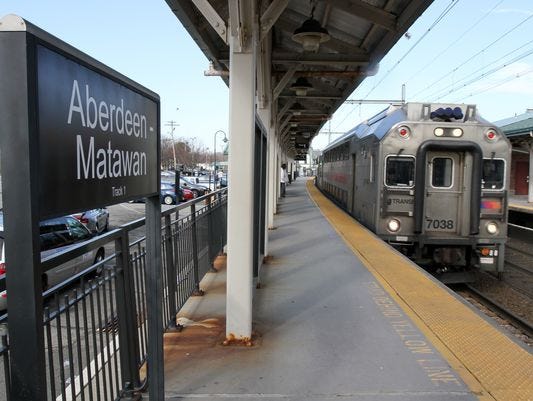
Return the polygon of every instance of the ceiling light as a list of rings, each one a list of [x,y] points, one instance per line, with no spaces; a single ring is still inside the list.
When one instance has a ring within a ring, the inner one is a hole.
[[[298,78],[297,78],[296,82],[291,85],[291,90],[295,91],[297,96],[306,96],[308,90],[312,89],[312,85],[309,82],[305,77],[300,77]],[[294,111],[294,107],[293,105],[293,109]]]
[[[320,23],[311,16],[311,18],[307,19],[301,26],[294,31],[292,38],[295,41],[302,44],[304,51],[313,52],[317,52],[320,44],[329,40],[330,36],[328,31],[320,25]]]

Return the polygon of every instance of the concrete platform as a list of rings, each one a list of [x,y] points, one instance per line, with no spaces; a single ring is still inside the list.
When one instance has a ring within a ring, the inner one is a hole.
[[[512,210],[527,213],[533,214],[533,203],[528,202],[528,196],[526,195],[513,195],[509,196],[509,210]]]
[[[218,260],[219,273],[208,273],[202,284],[206,296],[191,299],[180,313],[179,321],[187,326],[181,333],[165,334],[165,381],[167,400],[200,400],[225,399],[248,400],[323,400],[338,399],[371,401],[384,400],[526,400],[533,395],[533,357],[456,298],[443,286],[426,275],[400,255],[389,251],[384,244],[346,216],[333,210],[321,211],[307,193],[305,180],[301,178],[287,188],[287,196],[281,201],[275,221],[276,229],[269,234],[271,259],[261,272],[261,288],[256,291],[254,302],[254,342],[248,346],[224,346],[225,282],[224,260]],[[505,343],[505,347],[514,347],[510,357],[523,363],[515,366],[500,355],[510,352],[496,344],[471,344],[471,339],[489,335]],[[463,331],[469,331],[464,347],[455,343],[455,336],[464,337]],[[503,365],[494,366],[494,359],[480,357],[493,352]],[[411,275],[414,284],[407,288],[401,277]],[[502,382],[492,380],[499,374],[513,379]],[[338,219],[334,230],[322,213],[330,220]],[[478,365],[491,364],[489,374]],[[358,243],[363,254],[350,241]]]

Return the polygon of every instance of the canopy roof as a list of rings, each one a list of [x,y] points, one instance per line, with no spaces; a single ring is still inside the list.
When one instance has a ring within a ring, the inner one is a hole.
[[[377,72],[379,62],[415,21],[434,0],[326,0],[322,1],[296,0],[257,1],[255,12],[261,34],[261,46],[270,67],[263,70],[263,79],[269,81],[268,85],[258,85],[258,89],[267,88],[264,93],[258,93],[258,99],[271,100],[273,115],[276,119],[278,133],[287,153],[297,154],[294,143],[310,142],[324,124],[366,77]],[[213,65],[212,74],[221,76],[227,83],[230,53],[227,39],[230,4],[237,3],[237,8],[240,0],[166,0],[171,9]],[[318,51],[304,51],[301,44],[293,39],[294,32],[312,15],[329,33],[330,39],[320,44]],[[305,96],[298,95],[291,88],[299,78],[305,78],[312,87]],[[289,129],[292,125],[296,130],[289,135]]]

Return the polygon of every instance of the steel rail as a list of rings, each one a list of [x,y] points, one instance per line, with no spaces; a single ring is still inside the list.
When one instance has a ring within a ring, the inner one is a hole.
[[[529,322],[510,311],[500,304],[478,290],[467,284],[465,286],[470,293],[474,295],[474,298],[482,304],[494,312],[507,321],[516,328],[520,330],[529,337],[533,339],[533,323]]]

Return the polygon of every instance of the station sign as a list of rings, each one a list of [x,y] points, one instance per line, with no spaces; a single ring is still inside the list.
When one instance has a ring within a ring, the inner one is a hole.
[[[295,161],[306,161],[306,155],[296,155],[294,158]]]
[[[140,198],[146,197],[146,294],[152,307],[147,316],[158,316],[157,305],[161,305],[162,290],[158,280],[161,274],[160,168],[160,103],[158,95],[15,14],[0,18],[0,140],[5,256],[6,264],[12,267],[9,274],[0,275],[0,283],[6,282],[9,316],[9,381],[12,391],[21,400],[46,400],[49,394],[45,354],[45,346],[41,247],[39,222],[45,219]],[[100,246],[93,242],[68,251],[76,253]],[[149,350],[148,360],[161,360],[160,356]],[[121,359],[123,377],[132,377]],[[124,336],[118,336],[123,350]],[[61,264],[62,253],[54,262]]]
[[[44,45],[36,45],[36,59],[38,126],[38,134],[40,149],[40,205],[42,217],[64,214],[70,211],[82,210],[131,200],[157,193],[158,183],[159,105],[157,101],[134,90],[114,79]]]
[[[308,149],[309,146],[308,143],[297,143],[299,142],[295,143],[296,148],[303,149]]]

